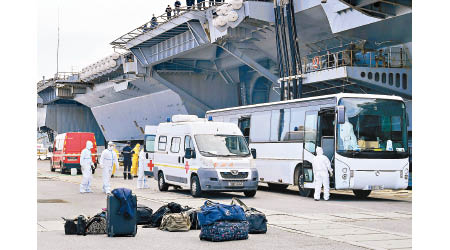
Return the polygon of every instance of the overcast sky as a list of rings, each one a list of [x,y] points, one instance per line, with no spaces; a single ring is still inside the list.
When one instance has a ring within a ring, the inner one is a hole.
[[[172,7],[175,0],[129,0],[125,1],[109,0],[38,0],[38,67],[37,81],[41,80],[43,75],[47,78],[53,77],[56,72],[57,24],[58,20],[58,5],[59,7],[60,39],[59,62],[59,72],[78,71],[82,68],[114,52],[109,43],[117,38],[150,20],[154,12],[157,16],[163,13],[169,3]],[[181,0],[183,7],[186,1]]]

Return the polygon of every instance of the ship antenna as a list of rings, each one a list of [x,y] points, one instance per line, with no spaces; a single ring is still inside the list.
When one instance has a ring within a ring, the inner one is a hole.
[[[59,12],[59,6],[58,4],[57,15],[57,21],[58,19],[57,25],[58,23],[57,30],[57,56],[56,54],[57,64],[56,66],[57,68],[56,72],[58,75],[59,71],[59,49],[60,35],[59,31],[60,29]]]

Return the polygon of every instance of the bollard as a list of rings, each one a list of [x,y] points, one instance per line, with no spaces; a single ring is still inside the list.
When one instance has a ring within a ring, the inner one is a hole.
[[[77,175],[77,169],[75,168],[71,168],[71,175],[73,176]]]

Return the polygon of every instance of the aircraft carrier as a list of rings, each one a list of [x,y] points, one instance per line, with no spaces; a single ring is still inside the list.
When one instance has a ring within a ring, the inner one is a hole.
[[[399,95],[405,99],[410,117],[412,101],[412,45],[411,41],[412,25],[412,0],[299,0],[253,1],[231,0],[219,5],[209,6],[201,10],[182,8],[181,13],[170,18],[160,16],[157,23],[149,21],[143,24],[136,24],[137,28],[111,42],[117,52],[87,66],[81,72],[66,74],[57,71],[54,78],[41,80],[37,83],[38,97],[38,131],[50,135],[72,131],[90,131],[96,133],[97,145],[104,145],[104,141],[143,141],[145,125],[156,125],[174,114],[194,114],[202,117],[207,110],[342,92]]]

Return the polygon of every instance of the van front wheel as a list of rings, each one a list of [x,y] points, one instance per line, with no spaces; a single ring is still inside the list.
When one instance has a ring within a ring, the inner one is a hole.
[[[169,186],[165,183],[164,178],[164,174],[161,172],[159,172],[158,177],[158,187],[160,191],[167,191]]]
[[[194,197],[200,197],[202,192],[201,189],[200,182],[198,176],[194,175],[191,178],[191,183],[190,187],[191,195]]]

